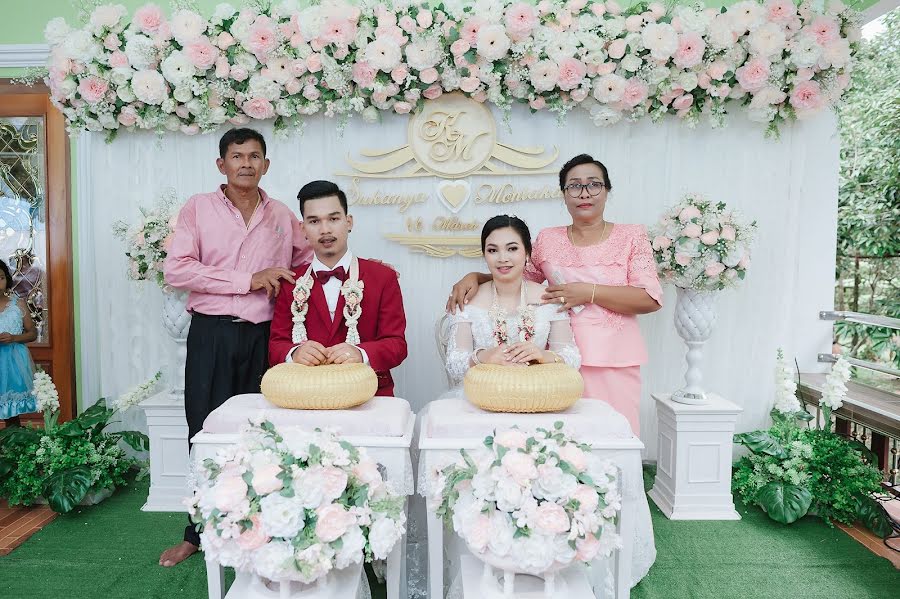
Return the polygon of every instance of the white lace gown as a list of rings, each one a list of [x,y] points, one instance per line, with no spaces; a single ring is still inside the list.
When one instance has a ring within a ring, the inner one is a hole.
[[[464,311],[451,315],[449,322],[450,327],[446,358],[446,368],[451,384],[450,390],[442,395],[441,399],[463,396],[462,384],[473,350],[496,346],[492,332],[493,327],[488,309],[468,305]],[[648,501],[643,489],[641,473],[637,472],[628,478],[635,481],[634,488],[623,489],[623,500],[636,502],[635,536],[632,540],[631,586],[637,584],[647,573],[655,560],[656,552]],[[533,341],[536,345],[557,353],[565,363],[576,369],[580,367],[581,357],[566,313],[559,313],[557,305],[539,305],[535,310],[535,332]],[[446,599],[460,599],[462,595],[458,569],[460,551],[466,551],[464,544],[452,535],[446,535],[445,540],[445,561],[448,566],[445,581],[452,581]],[[600,560],[589,570],[596,597],[612,597],[611,580],[608,575],[612,564],[612,560]],[[409,580],[410,598],[427,597],[427,584],[423,559],[417,564],[410,563]],[[518,339],[518,317],[514,314],[506,318],[509,339]],[[622,430],[609,432],[613,437],[630,437],[632,433],[624,417],[621,421]],[[416,516],[411,513],[411,528],[425,532]],[[419,471],[419,489],[423,488],[424,472]]]

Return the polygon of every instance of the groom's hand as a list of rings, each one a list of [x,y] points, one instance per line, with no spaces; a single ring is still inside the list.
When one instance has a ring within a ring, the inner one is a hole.
[[[291,283],[295,282],[293,272],[285,268],[268,268],[253,274],[251,280],[250,291],[254,291],[260,289],[265,289],[267,294],[270,299],[277,296],[280,289],[280,279],[284,279]]]
[[[363,363],[362,355],[358,348],[347,343],[341,343],[326,349],[327,363],[332,364],[342,364]]]
[[[328,350],[321,344],[312,340],[308,340],[292,352],[291,358],[293,362],[307,366],[315,366],[327,363],[327,354]]]

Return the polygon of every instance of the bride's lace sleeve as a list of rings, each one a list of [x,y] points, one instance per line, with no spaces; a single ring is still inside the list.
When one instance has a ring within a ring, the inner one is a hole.
[[[550,330],[548,340],[548,349],[553,352],[557,353],[566,364],[578,370],[581,365],[581,357],[580,352],[575,342],[568,315],[564,313],[557,313],[554,306],[554,315],[550,320]]]
[[[454,387],[460,384],[464,377],[470,365],[470,358],[474,348],[474,342],[472,328],[472,323],[466,312],[451,315],[450,330],[446,358],[446,369]]]

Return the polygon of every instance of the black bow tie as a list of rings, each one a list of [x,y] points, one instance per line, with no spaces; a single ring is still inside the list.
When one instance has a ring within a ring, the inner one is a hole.
[[[333,277],[343,282],[347,280],[347,274],[344,267],[338,267],[334,269],[326,271],[315,271],[315,276],[323,286],[326,283]]]

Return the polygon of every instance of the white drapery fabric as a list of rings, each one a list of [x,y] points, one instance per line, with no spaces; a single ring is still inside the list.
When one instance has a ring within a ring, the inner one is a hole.
[[[784,127],[780,141],[765,140],[759,125],[734,116],[725,130],[688,129],[675,119],[596,128],[583,113],[574,113],[560,126],[553,115],[514,109],[507,129],[497,113],[498,142],[560,149],[554,169],[576,153],[588,152],[608,165],[613,186],[605,215],[610,221],[652,224],[663,209],[691,190],[728,203],[759,222],[759,232],[748,277],[737,291],[724,292],[718,301],[719,321],[705,351],[705,387],[744,407],[736,428],[740,431],[762,426],[772,404],[775,348],[784,347],[787,356],[798,356],[802,370],[820,370],[814,357],[831,346],[830,325],[817,320],[817,311],[832,307],[837,205],[838,147],[835,118],[830,115]],[[161,294],[151,283],[133,283],[126,279],[126,260],[121,243],[112,236],[111,225],[116,219],[138,220],[138,205],[150,206],[165,188],[175,188],[183,200],[193,193],[212,190],[225,179],[215,167],[219,134],[199,136],[123,132],[109,145],[98,134],[82,134],[77,143],[77,245],[79,258],[81,387],[83,406],[102,396],[117,396],[162,368],[170,375],[174,345],[160,326]],[[441,313],[451,285],[466,272],[485,269],[480,258],[431,258],[382,237],[390,233],[407,233],[406,218],[421,217],[427,233],[434,218],[453,216],[436,196],[439,179],[431,178],[365,180],[360,184],[365,193],[427,193],[428,199],[403,213],[391,206],[350,206],[355,222],[349,245],[357,255],[385,260],[399,269],[408,322],[409,359],[395,371],[396,391],[416,412],[446,389],[446,380],[434,338],[434,323]],[[353,120],[339,136],[334,119],[312,118],[302,134],[278,139],[268,123],[256,126],[266,137],[272,166],[261,182],[265,190],[297,211],[296,192],[309,179],[330,179],[349,189],[350,179],[334,175],[349,170],[346,158],[359,159],[362,149],[386,149],[406,144],[407,117],[387,115],[375,126]],[[667,288],[664,310],[639,318],[651,358],[643,370],[642,437],[650,459],[656,456],[655,410],[650,392],[676,390],[682,383],[685,350],[671,323],[675,289]],[[497,213],[513,213],[530,223],[534,236],[541,227],[570,223],[560,199],[477,205],[471,197],[456,216],[462,221],[483,221]],[[557,185],[555,174],[511,177],[470,177],[471,186],[508,183],[530,189]]]

